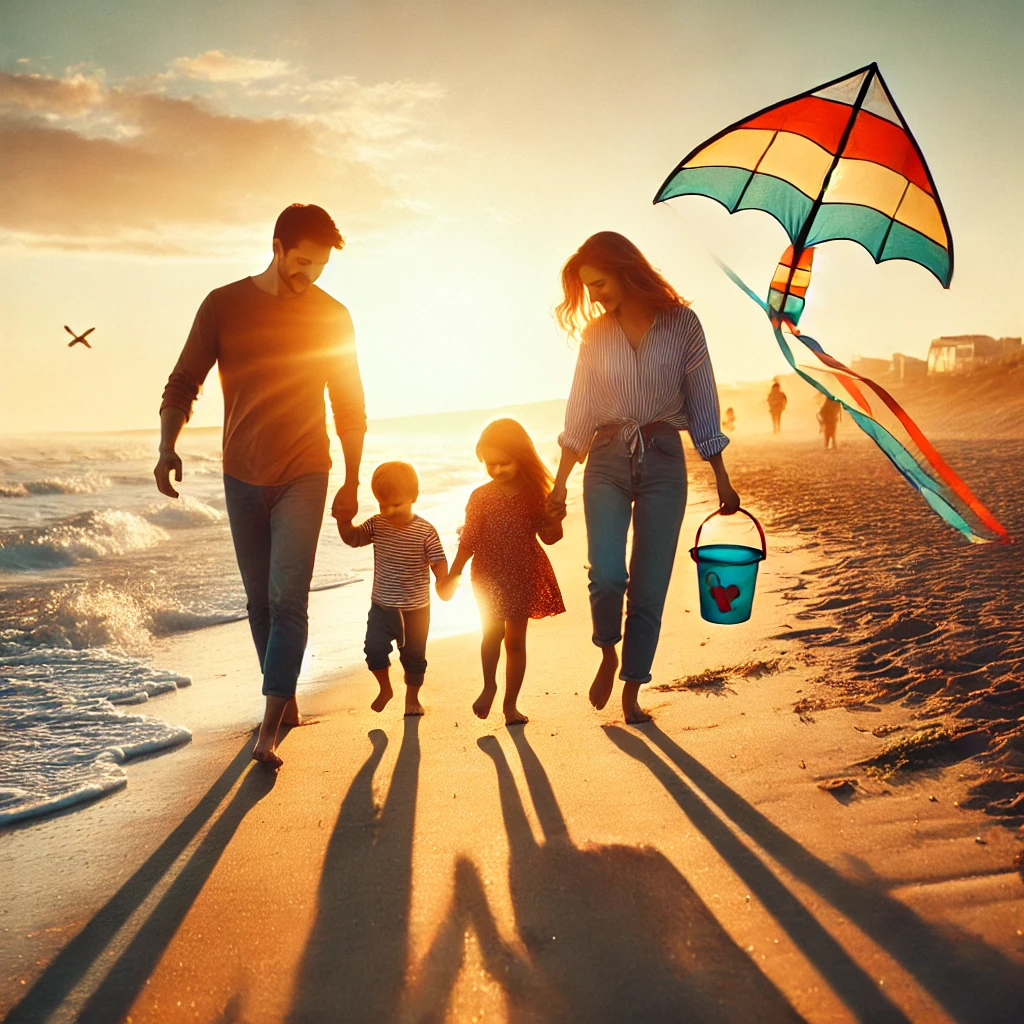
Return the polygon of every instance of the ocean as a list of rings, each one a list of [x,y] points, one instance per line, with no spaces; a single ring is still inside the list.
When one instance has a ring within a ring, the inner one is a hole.
[[[178,447],[186,476],[177,502],[159,495],[152,478],[158,432],[0,438],[0,826],[90,801],[127,785],[126,763],[140,755],[170,750],[191,740],[190,730],[161,718],[159,696],[192,684],[182,667],[152,663],[151,648],[158,638],[245,618],[245,600],[234,557],[224,503],[219,430],[186,431]],[[374,466],[389,458],[406,458],[420,473],[421,496],[415,510],[436,525],[451,559],[467,495],[485,478],[473,451],[477,425],[472,416],[448,432],[413,432],[399,421],[367,435],[360,517],[377,511],[367,484]],[[341,543],[326,509],[312,589],[344,587],[372,575],[372,549],[349,549]],[[435,602],[434,636],[475,626],[465,595],[452,607]],[[339,485],[343,466],[340,450],[335,451],[330,493]],[[352,622],[351,648],[358,651],[362,628]],[[554,454],[553,433],[546,443]]]

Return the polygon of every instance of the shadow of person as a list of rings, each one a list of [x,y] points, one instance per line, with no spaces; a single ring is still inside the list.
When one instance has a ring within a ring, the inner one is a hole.
[[[342,803],[323,863],[316,918],[301,960],[288,1020],[294,1023],[340,1019],[350,1022],[392,1022],[402,998],[408,961],[413,839],[420,759],[419,718],[404,718],[403,738],[383,807],[376,808],[373,797],[373,779],[388,744],[387,736],[377,728],[368,733],[373,750],[355,777]]]
[[[781,994],[738,947],[670,861],[656,849],[621,846],[574,846],[546,773],[521,730],[512,732],[545,841],[536,842],[504,752],[494,737],[481,738],[477,744],[495,763],[502,812],[510,847],[509,883],[518,934],[537,979],[527,990],[551,1001],[533,1019],[598,1022],[679,1020],[731,1022],[756,1018],[759,1022],[796,1021],[801,1019]]]
[[[956,1021],[994,1024],[1024,1020],[1024,979],[1015,964],[977,938],[934,928],[897,899],[888,896],[879,886],[848,878],[803,847],[708,770],[656,726],[647,725],[642,733],[730,820],[789,873],[814,890],[902,966]],[[741,851],[722,841],[719,819],[648,745],[634,733],[611,725],[604,731],[615,744],[649,768],[691,819],[754,891],[852,1009],[863,1013],[870,1006],[854,972],[832,945],[822,945],[815,958],[808,949],[820,939],[805,917],[795,911],[779,885],[753,864],[758,859],[744,846]],[[868,1014],[864,1019],[889,1019]]]
[[[119,932],[161,882],[206,824],[251,763],[251,738],[247,735],[241,748],[197,804],[135,872],[54,959],[23,998],[4,1018],[8,1024],[49,1020],[96,964],[104,958]],[[97,997],[111,998],[111,1006],[127,1009],[151,972],[246,813],[272,788],[276,777],[258,770],[250,771],[235,797],[210,829],[139,932],[122,953],[86,1007],[96,1020],[118,1020],[114,1009],[107,1011]],[[84,1009],[76,1019],[86,1019]]]

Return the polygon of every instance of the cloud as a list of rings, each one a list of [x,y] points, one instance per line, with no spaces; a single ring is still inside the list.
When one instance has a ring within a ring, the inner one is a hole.
[[[194,57],[180,57],[171,62],[171,72],[187,78],[211,82],[244,83],[260,80],[283,77],[294,73],[292,67],[284,60],[269,60],[228,55],[219,50],[211,50]]]
[[[294,201],[317,202],[331,211],[344,233],[379,227],[390,220],[417,216],[395,187],[403,175],[394,155],[429,145],[420,135],[426,114],[442,97],[436,86],[406,82],[362,86],[352,77],[262,91],[247,86],[237,105],[271,111],[265,117],[231,112],[231,97],[174,96],[155,82],[108,84],[100,71],[88,75],[77,70],[62,77],[0,72],[0,192],[14,198],[0,206],[0,230],[9,242],[32,247],[119,250],[143,254],[230,251],[263,236],[281,208]]]

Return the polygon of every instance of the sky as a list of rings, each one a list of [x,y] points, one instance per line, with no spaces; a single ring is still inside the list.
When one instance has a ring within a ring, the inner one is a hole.
[[[854,243],[834,242],[820,250],[803,327],[841,358],[925,353],[932,337],[964,333],[1021,336],[1024,227],[1019,181],[1024,149],[1024,5],[1017,0],[896,0],[788,5],[753,2],[494,0],[176,0],[0,0],[0,433],[155,427],[160,394],[203,297],[214,288],[266,268],[275,216],[290,202],[315,202],[330,210],[346,239],[319,283],[352,310],[370,417],[516,404],[567,395],[576,353],[552,322],[562,262],[593,232],[611,228],[629,236],[692,304],[703,323],[717,378],[722,383],[765,379],[787,370],[762,313],[725,278],[712,255],[721,256],[763,294],[788,239],[773,218],[755,211],[731,216],[709,199],[686,197],[653,207],[653,195],[684,154],[723,127],[765,106],[876,61],[925,153],[950,223],[957,266],[948,292],[924,269],[902,261],[877,265]],[[209,427],[222,421],[219,386],[212,374],[192,423]],[[63,325],[95,329],[93,350],[68,349]]]

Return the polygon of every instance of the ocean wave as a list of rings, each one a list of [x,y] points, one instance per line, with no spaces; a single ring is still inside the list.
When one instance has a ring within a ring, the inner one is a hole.
[[[112,483],[109,477],[94,473],[61,477],[47,477],[40,479],[19,482],[11,481],[0,483],[0,498],[14,498],[63,494],[79,495],[96,493],[110,488]]]
[[[118,556],[152,547],[168,538],[166,531],[142,517],[126,511],[108,509],[86,512],[46,526],[0,534],[0,572],[28,572],[66,567],[90,559]]]
[[[153,717],[118,711],[103,690],[122,695],[133,689],[148,699],[149,689],[188,684],[187,678],[159,672],[119,657],[95,652],[49,652],[31,651],[22,658],[0,658],[0,728],[5,738],[5,757],[0,764],[0,827],[96,799],[127,785],[123,765],[134,758],[190,742],[191,731]],[[128,678],[134,678],[134,684],[125,687]]]
[[[146,508],[143,514],[149,522],[167,529],[185,528],[203,526],[221,522],[225,519],[225,513],[195,498],[186,497],[175,500],[170,500],[154,503]]]

